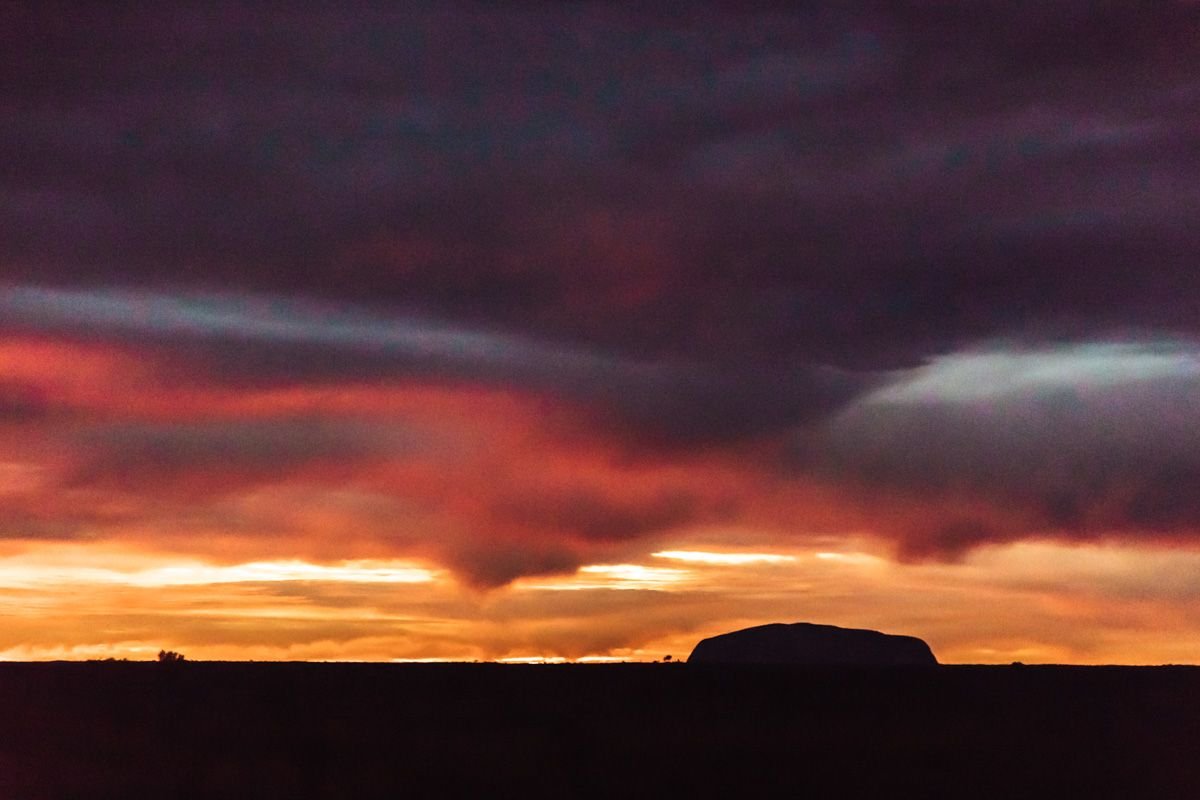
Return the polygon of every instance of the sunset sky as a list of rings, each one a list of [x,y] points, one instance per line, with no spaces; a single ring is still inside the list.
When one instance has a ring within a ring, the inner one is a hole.
[[[757,623],[805,620],[922,636],[943,662],[1197,663],[1200,644],[1200,3],[1062,0],[861,0],[857,2],[650,3],[647,10],[600,2],[241,4],[0,3],[0,659],[151,658],[164,647],[197,659],[655,659],[684,656],[701,637]]]

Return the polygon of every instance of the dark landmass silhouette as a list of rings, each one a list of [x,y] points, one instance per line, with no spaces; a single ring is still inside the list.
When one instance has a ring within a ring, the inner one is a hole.
[[[938,663],[927,643],[917,637],[890,635],[876,631],[800,622],[788,624],[774,623],[752,627],[704,639],[696,645],[688,659],[688,663],[737,664],[783,664],[813,666],[934,666]]]
[[[1200,797],[1200,669],[1011,666],[854,669],[757,665],[655,664],[542,666],[259,663],[186,662],[168,665],[144,662],[0,664],[0,798],[149,798],[640,797]]]

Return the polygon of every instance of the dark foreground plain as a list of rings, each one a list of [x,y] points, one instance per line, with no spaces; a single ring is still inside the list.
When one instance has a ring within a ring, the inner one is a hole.
[[[627,797],[789,796],[860,797],[1200,797],[1200,668],[956,667],[870,669],[717,667],[684,664],[527,666],[487,665],[379,665],[184,663],[115,663],[0,664],[0,798],[209,797],[568,797],[608,795]]]

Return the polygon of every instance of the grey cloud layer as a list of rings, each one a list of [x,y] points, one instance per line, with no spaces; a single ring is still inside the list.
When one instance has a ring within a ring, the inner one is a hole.
[[[244,383],[347,380],[395,381],[413,377],[474,382],[549,393],[589,406],[599,418],[628,429],[646,448],[672,447],[733,440],[777,431],[826,413],[872,383],[872,377],[804,363],[779,373],[730,366],[718,368],[700,361],[648,362],[610,355],[578,346],[554,344],[526,336],[485,331],[417,318],[373,313],[360,307],[300,302],[282,297],[236,294],[182,294],[119,290],[69,290],[11,285],[0,287],[0,329],[59,333],[135,343],[154,342],[204,354],[213,370],[200,379]],[[11,415],[24,409],[13,387]]]
[[[962,354],[941,359],[853,402],[814,433],[801,437],[800,461],[806,468],[865,493],[886,493],[951,508],[953,501],[972,501],[974,511],[957,519],[939,519],[936,511],[901,535],[901,545],[912,555],[958,555],[975,544],[1034,535],[1092,538],[1133,533],[1171,538],[1194,536],[1200,524],[1200,506],[1195,488],[1200,480],[1200,439],[1195,422],[1200,416],[1200,347],[1183,342],[1157,345],[1090,345],[1055,351]]]
[[[254,289],[362,301],[423,315],[633,354],[737,359],[748,353],[772,367],[801,360],[876,367],[905,365],[994,334],[1106,335],[1127,326],[1193,330],[1200,282],[1191,257],[1200,241],[1187,212],[1199,198],[1200,9],[1184,3],[980,3],[864,2],[844,4],[709,4],[680,13],[620,13],[606,4],[445,4],[387,14],[370,5],[335,11],[262,10],[216,5],[152,12],[75,10],[62,25],[51,5],[21,9],[5,35],[0,133],[12,167],[0,181],[0,271],[24,283]]]

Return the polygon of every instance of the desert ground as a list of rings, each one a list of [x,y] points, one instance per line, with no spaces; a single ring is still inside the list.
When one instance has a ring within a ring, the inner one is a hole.
[[[720,667],[683,664],[567,665],[88,662],[0,664],[0,798],[204,797],[647,796],[921,796],[1200,797],[1200,668],[989,666],[871,669]]]

